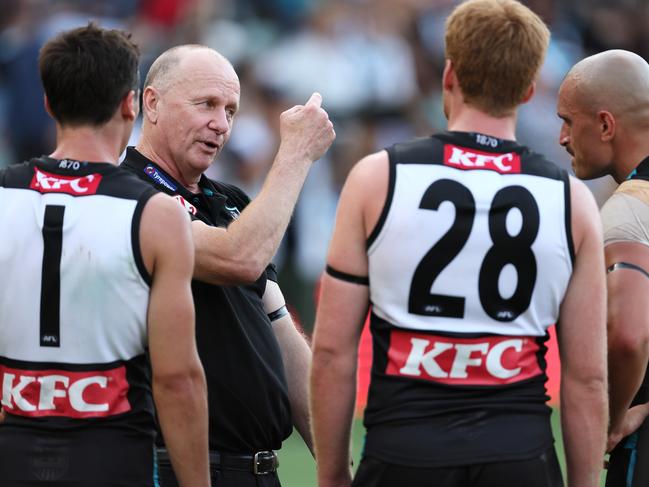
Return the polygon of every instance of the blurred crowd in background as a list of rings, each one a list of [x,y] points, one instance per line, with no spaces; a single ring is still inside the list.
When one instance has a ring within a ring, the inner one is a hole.
[[[187,43],[205,44],[218,50],[234,64],[241,81],[241,107],[229,142],[208,175],[238,185],[254,197],[271,163],[279,143],[279,113],[293,105],[305,102],[314,90],[322,93],[325,107],[334,123],[338,137],[328,154],[312,168],[276,261],[285,296],[308,333],[313,325],[315,289],[325,258],[340,189],[351,166],[364,155],[410,137],[423,136],[445,129],[440,82],[444,64],[443,23],[457,0],[0,0],[0,167],[53,151],[54,124],[45,113],[37,67],[38,49],[55,32],[83,25],[93,18],[102,26],[130,30],[143,53],[141,80],[157,55],[171,46]],[[568,169],[571,158],[557,142],[561,123],[556,114],[556,94],[563,76],[574,63],[585,56],[610,48],[624,48],[649,59],[649,3],[644,0],[524,0],[550,27],[553,37],[534,97],[520,112],[517,139]],[[590,186],[600,204],[612,190],[611,180],[591,181]],[[137,127],[131,141],[139,136]]]

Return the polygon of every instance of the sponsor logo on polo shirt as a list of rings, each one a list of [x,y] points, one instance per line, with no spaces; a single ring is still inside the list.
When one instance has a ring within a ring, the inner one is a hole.
[[[166,177],[156,168],[153,165],[149,164],[144,168],[144,173],[153,180],[157,183],[171,190],[176,192],[177,186],[174,184]]]

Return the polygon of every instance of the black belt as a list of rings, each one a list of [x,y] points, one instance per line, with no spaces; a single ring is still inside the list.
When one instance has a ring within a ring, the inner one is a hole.
[[[214,467],[219,467],[226,470],[234,470],[251,472],[256,475],[263,475],[275,472],[280,464],[277,455],[274,451],[260,451],[253,454],[239,454],[210,451],[209,453],[210,465]],[[164,461],[170,462],[167,450],[162,448],[158,448],[157,453],[158,459]]]

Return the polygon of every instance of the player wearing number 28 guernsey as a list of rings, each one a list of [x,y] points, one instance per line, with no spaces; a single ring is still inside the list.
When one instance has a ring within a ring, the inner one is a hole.
[[[594,199],[585,186],[548,160],[516,141],[517,107],[533,97],[536,77],[549,42],[549,30],[535,13],[516,0],[468,0],[459,4],[446,21],[445,67],[442,79],[444,112],[448,120],[447,130],[425,138],[399,143],[361,159],[350,172],[342,191],[322,284],[314,332],[311,383],[311,403],[319,487],[379,487],[408,486],[471,487],[563,487],[563,479],[554,447],[545,387],[548,328],[555,324],[561,357],[561,410],[568,482],[571,487],[597,487],[602,461],[606,423],[605,289],[600,225]],[[364,419],[367,432],[360,464],[353,478],[349,465],[349,427],[353,410],[358,339],[369,309],[373,349],[371,379]]]
[[[368,429],[366,455],[415,466],[460,465],[470,459],[477,463],[529,457],[540,454],[553,445],[544,386],[546,379],[544,353],[548,327],[554,324],[572,271],[573,247],[571,232],[568,174],[520,144],[475,133],[449,132],[389,148],[389,194],[379,221],[368,240],[371,323],[374,345],[372,378],[365,418]],[[457,427],[458,420],[471,428]],[[445,431],[442,436],[428,431]]]

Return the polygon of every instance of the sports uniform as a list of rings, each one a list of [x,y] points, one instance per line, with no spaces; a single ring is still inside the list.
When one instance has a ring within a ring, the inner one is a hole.
[[[636,169],[630,179],[622,183],[602,207],[601,212],[604,234],[604,245],[620,242],[634,242],[649,246],[649,158],[646,158]],[[637,487],[649,485],[649,464],[643,460],[649,452],[649,421],[645,421],[636,432],[620,441],[610,456],[606,483],[606,487]],[[641,386],[633,401],[632,406],[643,403],[649,402],[649,374],[646,373]],[[646,270],[629,263],[618,262],[609,268],[608,273],[620,268],[625,268],[640,272],[649,277]]]
[[[147,348],[147,312],[150,277],[143,264],[139,242],[140,217],[145,204],[155,192],[127,172],[107,163],[91,163],[45,157],[7,168],[0,176],[0,369],[2,384],[2,406],[8,417],[0,426],[0,468],[3,485],[118,486],[154,486],[154,411]]]
[[[367,433],[362,462],[353,485],[395,485],[398,478],[407,485],[427,485],[433,477],[441,485],[500,485],[506,472],[519,472],[529,486],[558,486],[562,481],[554,450],[545,389],[545,353],[548,327],[555,323],[572,271],[574,256],[570,222],[570,191],[567,173],[522,145],[477,133],[447,132],[388,148],[390,174],[387,200],[377,224],[367,240],[374,362],[365,420]]]
[[[196,327],[198,351],[206,373],[209,403],[209,441],[211,453],[212,482],[216,485],[259,485],[270,486],[279,485],[276,469],[278,462],[274,452],[292,432],[291,412],[281,354],[270,320],[264,309],[262,298],[268,279],[277,280],[274,266],[269,265],[264,274],[253,285],[217,286],[194,280],[192,288],[196,309]],[[158,166],[133,148],[129,148],[122,166],[161,191],[173,196],[185,207],[192,217],[212,226],[225,227],[236,218],[249,202],[248,197],[236,187],[211,180],[203,175],[199,182],[200,194],[191,193]],[[160,461],[162,487],[176,484],[169,464],[165,461]],[[166,459],[166,452],[161,450],[161,460]]]

